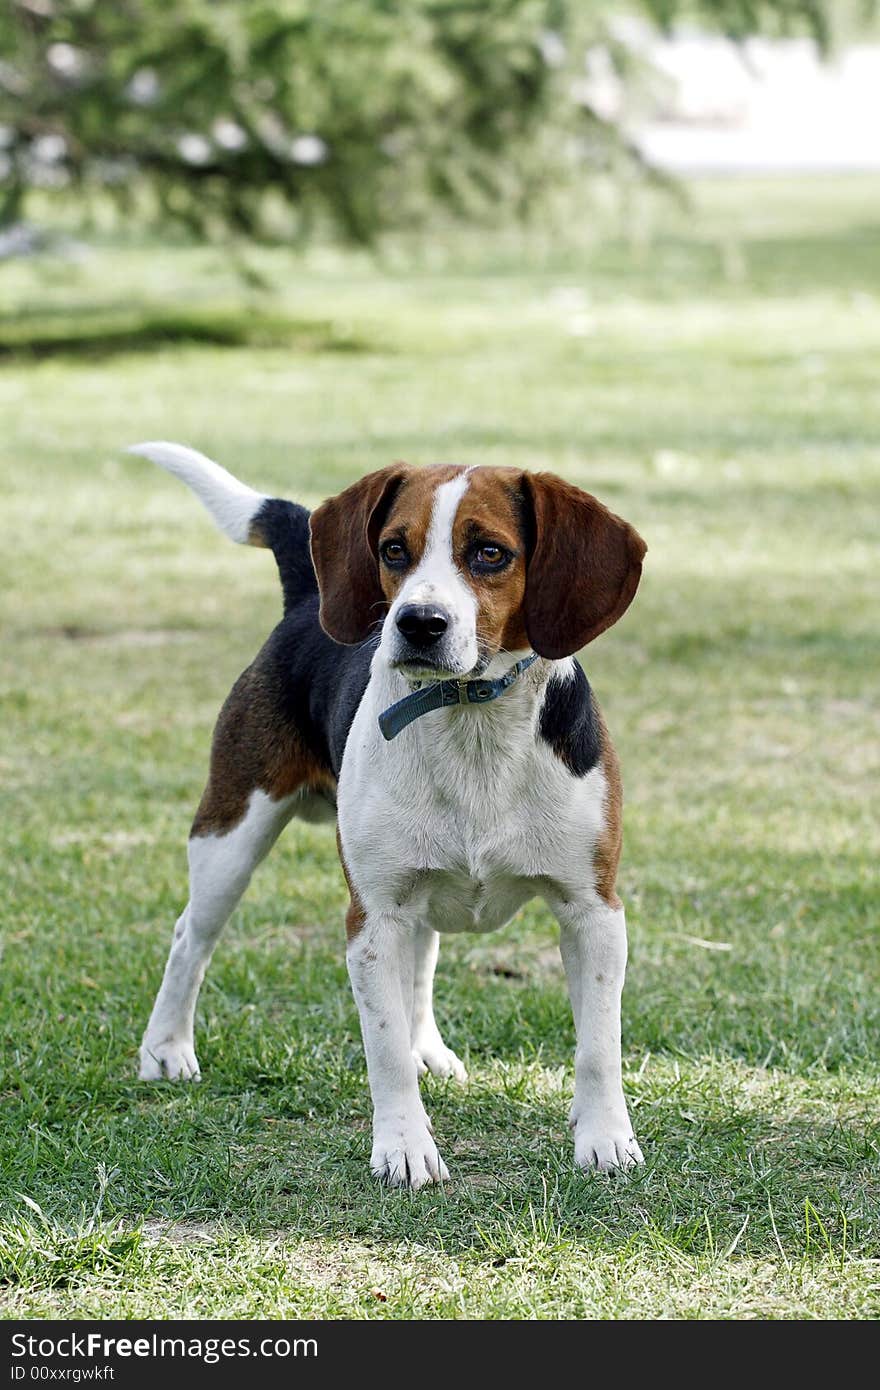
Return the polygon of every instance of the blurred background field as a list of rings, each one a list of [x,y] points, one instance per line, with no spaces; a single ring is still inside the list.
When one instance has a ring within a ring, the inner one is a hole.
[[[480,226],[441,214],[434,232],[389,231],[364,246],[327,234],[298,247],[252,236],[208,240],[169,222],[125,218],[99,195],[88,220],[73,188],[37,188],[18,235],[34,245],[0,264],[0,532],[0,861],[3,867],[0,1056],[0,1311],[5,1316],[876,1317],[880,1300],[877,863],[880,848],[877,575],[880,522],[880,175],[869,173],[687,178],[670,190],[607,170],[595,173],[579,224]],[[259,489],[313,503],[392,458],[549,468],[593,491],[636,525],[650,545],[643,586],[624,622],[581,655],[622,755],[627,801],[622,879],[632,942],[624,1012],[625,1081],[648,1164],[627,1182],[574,1175],[565,1118],[574,1037],[550,916],[534,903],[502,935],[443,943],[438,1016],[473,1077],[466,1091],[429,1080],[432,1115],[454,1179],[444,1193],[384,1194],[369,1180],[367,1078],[341,950],[345,894],[331,832],[293,824],[256,879],[209,972],[198,1019],[201,1087],[143,1087],[134,1080],[136,1048],[185,890],[185,839],[219,702],[280,614],[277,578],[266,554],[229,546],[182,487],[123,451],[127,442],[163,436],[196,445]]]

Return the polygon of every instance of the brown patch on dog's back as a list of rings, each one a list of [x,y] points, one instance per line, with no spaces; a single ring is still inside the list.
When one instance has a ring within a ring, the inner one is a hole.
[[[261,653],[235,684],[218,717],[212,743],[209,778],[191,829],[191,836],[224,835],[242,820],[252,793],[259,789],[278,801],[300,790],[326,796],[332,802],[335,796],[336,779],[307,746],[283,712],[278,681]]]
[[[605,813],[603,828],[597,841],[594,853],[594,869],[596,890],[611,908],[618,908],[623,905],[616,891],[616,880],[622,845],[622,785],[619,760],[610,738],[604,718],[597,702],[593,698],[593,707],[600,732],[601,750],[600,760],[606,782]]]

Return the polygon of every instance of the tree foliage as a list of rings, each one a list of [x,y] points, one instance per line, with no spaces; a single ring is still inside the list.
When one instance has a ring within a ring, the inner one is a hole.
[[[573,74],[582,70],[585,46],[602,41],[613,6],[568,0],[94,0],[6,0],[0,12],[0,168],[4,176],[0,223],[20,216],[30,189],[42,184],[107,189],[142,213],[146,193],[167,213],[208,233],[304,234],[318,221],[364,243],[388,227],[423,224],[439,206],[465,217],[500,208],[522,215],[580,159],[612,150],[618,134],[583,98],[573,98]],[[686,6],[676,0],[643,0],[641,9],[663,27],[685,10],[734,35],[788,25],[807,25],[820,40],[827,39],[829,0],[708,0]]]

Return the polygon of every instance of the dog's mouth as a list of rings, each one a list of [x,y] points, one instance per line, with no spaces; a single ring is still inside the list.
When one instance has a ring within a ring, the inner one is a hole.
[[[488,644],[478,638],[476,660],[466,667],[461,659],[470,660],[470,652],[460,654],[450,649],[450,644],[443,641],[424,647],[405,641],[394,641],[388,655],[389,668],[400,673],[411,683],[442,682],[448,681],[467,682],[481,677],[491,663],[493,656]]]
[[[429,660],[424,656],[417,656],[408,655],[397,658],[390,663],[391,669],[398,671],[408,680],[414,682],[438,682],[452,680],[463,682],[480,678],[492,659],[482,652],[476,664],[468,670],[454,669]]]
[[[390,663],[392,669],[401,673],[407,680],[421,682],[427,681],[436,682],[448,680],[463,680],[472,678],[470,673],[452,670],[448,668],[421,658],[402,658]]]

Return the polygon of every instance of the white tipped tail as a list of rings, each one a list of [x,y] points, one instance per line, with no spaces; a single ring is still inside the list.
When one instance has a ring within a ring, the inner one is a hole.
[[[251,543],[251,523],[266,501],[266,497],[242,483],[222,467],[197,451],[178,444],[159,441],[142,443],[128,447],[127,452],[144,457],[177,476],[193,490],[206,507],[219,529],[236,542],[243,544]]]

